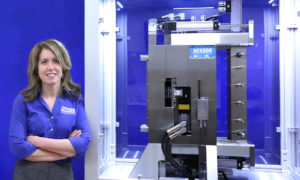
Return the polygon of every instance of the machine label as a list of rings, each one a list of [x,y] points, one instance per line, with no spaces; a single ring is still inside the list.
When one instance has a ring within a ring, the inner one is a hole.
[[[214,46],[190,46],[189,49],[189,58],[192,59],[215,59],[216,57],[216,47]]]

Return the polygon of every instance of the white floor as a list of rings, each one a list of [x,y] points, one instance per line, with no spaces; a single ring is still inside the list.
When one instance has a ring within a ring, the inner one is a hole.
[[[233,171],[233,175],[226,177],[230,180],[297,180],[293,178],[289,174],[285,173],[278,172],[257,170],[256,169],[252,170],[235,170]],[[136,163],[130,163],[121,162],[113,164],[108,168],[107,168],[105,172],[99,177],[99,180],[127,180],[129,176],[129,175],[133,168],[135,164]],[[186,178],[160,178],[160,180],[189,180]]]

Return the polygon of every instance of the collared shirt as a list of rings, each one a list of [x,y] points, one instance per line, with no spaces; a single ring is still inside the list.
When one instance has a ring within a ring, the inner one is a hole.
[[[21,95],[18,95],[14,101],[9,132],[9,139],[10,149],[13,156],[20,160],[25,158],[37,150],[37,147],[26,141],[26,137],[29,135],[34,135],[42,137],[57,139],[68,139],[74,148],[78,156],[83,155],[87,149],[90,139],[90,134],[83,104],[83,100],[80,96],[78,99],[69,97],[64,95],[57,97],[51,113],[47,104],[40,95],[34,100],[30,102],[25,102],[25,98]],[[78,137],[69,138],[69,136],[73,130],[81,130],[82,134]]]

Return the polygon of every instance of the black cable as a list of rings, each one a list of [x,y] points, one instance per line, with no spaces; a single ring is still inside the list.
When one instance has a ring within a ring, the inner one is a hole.
[[[222,176],[224,179],[224,180],[228,180],[227,176],[226,175],[223,171],[219,171]]]
[[[167,160],[176,168],[180,171],[181,171],[183,175],[189,178],[189,180],[195,180],[195,179],[192,174],[191,174],[184,168],[179,164],[172,158],[170,149],[168,147],[170,146],[167,146],[168,157]]]
[[[206,127],[203,127],[201,130],[201,137],[203,140],[203,142],[200,142],[200,145],[201,149],[199,151],[199,171],[200,171],[199,173],[200,177],[198,178],[203,178],[204,174],[205,176],[206,164],[206,149],[202,149],[203,147],[201,146],[206,144],[206,136],[205,138],[206,132]]]
[[[164,18],[160,17],[158,19],[157,17],[157,22],[161,22],[159,23],[164,22],[165,22],[169,21],[169,18],[167,17]]]
[[[198,150],[200,151],[199,154],[199,165],[200,177],[198,178],[203,178],[205,171],[206,168],[205,167],[204,160],[205,162],[205,153],[203,148],[201,144],[200,143],[200,148],[202,148]],[[202,137],[204,140],[204,131],[202,128],[201,132],[202,130]]]
[[[211,21],[213,21],[219,18],[220,15],[214,15],[210,17],[205,19],[205,21],[213,20]]]
[[[183,175],[189,178],[189,180],[195,180],[194,176],[179,164],[172,158],[171,149],[169,144],[169,140],[170,140],[167,133],[166,134],[163,139],[161,144],[163,152],[167,161],[171,163],[171,165],[181,172]]]
[[[167,134],[166,136],[164,136],[162,147],[163,151],[167,161],[168,161],[176,168],[181,171],[184,171],[184,169],[172,158],[170,149],[168,148],[169,144],[169,138]]]
[[[201,91],[200,80],[198,80],[198,99],[202,98],[201,97]]]

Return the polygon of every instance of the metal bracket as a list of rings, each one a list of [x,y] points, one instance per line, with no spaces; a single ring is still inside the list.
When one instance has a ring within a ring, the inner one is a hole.
[[[237,119],[233,119],[233,121],[240,122],[240,123],[244,123],[245,121],[241,118],[235,118]]]
[[[232,69],[243,69],[245,67],[243,66],[236,66],[232,67]]]
[[[244,102],[242,101],[234,101],[233,104],[238,105],[244,105]]]
[[[233,86],[238,87],[244,87],[246,85],[243,83],[236,83],[234,84],[233,85]]]
[[[239,43],[240,46],[245,46],[254,45],[252,43]]]

